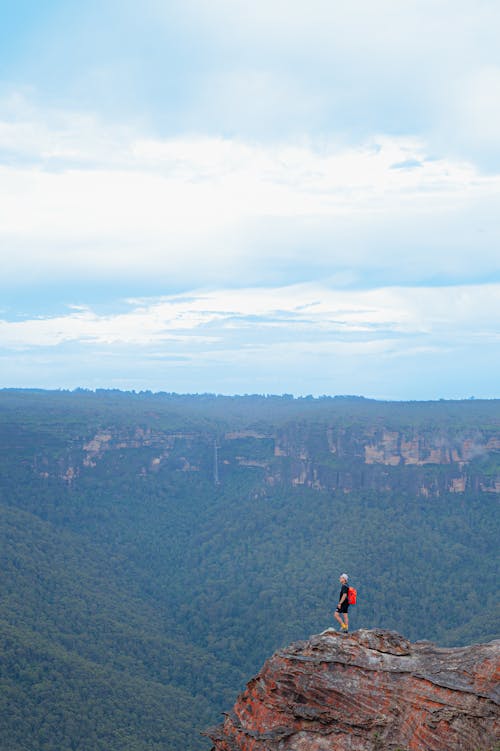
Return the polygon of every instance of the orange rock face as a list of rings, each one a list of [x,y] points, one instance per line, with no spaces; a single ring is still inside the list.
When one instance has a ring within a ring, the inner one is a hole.
[[[394,632],[360,630],[348,636],[333,632],[313,637],[308,641],[296,643],[278,652],[266,662],[258,676],[251,680],[222,725],[207,732],[214,744],[213,751],[397,751],[493,751],[499,744],[499,715],[500,641],[463,648],[444,649],[427,642],[410,643]]]

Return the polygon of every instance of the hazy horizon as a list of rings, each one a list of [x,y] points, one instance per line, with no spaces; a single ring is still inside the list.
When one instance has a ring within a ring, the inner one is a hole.
[[[475,401],[498,401],[500,397],[475,397],[474,395],[454,398],[422,399],[390,399],[378,398],[360,394],[295,394],[286,392],[280,393],[252,392],[246,393],[198,392],[170,392],[163,390],[137,389],[120,389],[112,387],[100,387],[90,388],[78,386],[73,388],[65,388],[61,387],[53,388],[4,386],[0,388],[0,393],[6,391],[48,393],[68,393],[72,394],[85,393],[97,394],[101,392],[135,396],[154,396],[208,398],[260,398],[264,399],[309,400],[320,401],[324,400],[385,402],[406,403],[452,402]]]

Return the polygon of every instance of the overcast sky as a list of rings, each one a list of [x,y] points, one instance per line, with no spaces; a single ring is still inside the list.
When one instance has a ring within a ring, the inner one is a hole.
[[[413,399],[499,396],[500,226],[500,5],[497,0],[282,0],[85,0],[20,0],[0,3],[0,386],[57,388],[96,387],[227,393],[359,394],[379,398]]]

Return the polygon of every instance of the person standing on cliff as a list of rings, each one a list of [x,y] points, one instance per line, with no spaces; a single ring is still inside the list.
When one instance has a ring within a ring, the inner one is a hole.
[[[349,606],[348,599],[348,575],[344,573],[340,575],[339,580],[341,587],[339,597],[339,601],[334,616],[341,626],[342,633],[348,633],[349,624],[348,615],[348,610]]]

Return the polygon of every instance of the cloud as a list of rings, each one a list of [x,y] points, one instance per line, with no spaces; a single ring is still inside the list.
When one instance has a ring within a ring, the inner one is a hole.
[[[184,103],[184,126],[196,130],[201,121],[210,132],[237,133],[241,136],[276,139],[304,134],[341,137],[350,144],[380,132],[406,136],[419,135],[444,154],[476,159],[484,166],[486,154],[500,145],[499,128],[487,127],[480,113],[490,114],[495,107],[496,69],[500,64],[496,32],[500,18],[499,5],[492,0],[479,0],[472,11],[467,1],[422,0],[399,3],[389,0],[358,0],[341,4],[322,0],[270,3],[259,0],[246,8],[242,2],[186,0],[177,9],[175,20],[187,40],[189,32],[199,40],[202,67],[187,82],[189,96]],[[172,8],[156,2],[155,7],[160,29],[172,27]],[[467,122],[478,121],[478,129],[471,128]],[[500,163],[495,152],[496,169]]]
[[[0,321],[0,346],[7,348],[47,347],[77,341],[83,344],[148,346],[163,343],[198,348],[228,345],[229,349],[294,343],[298,347],[361,346],[381,340],[400,346],[400,340],[415,337],[452,341],[469,337],[486,336],[495,337],[495,316],[500,285],[436,288],[386,288],[362,291],[338,290],[314,284],[277,288],[245,288],[234,290],[194,291],[190,297],[175,295],[157,299],[129,300],[127,312],[103,315],[77,305],[65,315],[14,321]]]
[[[413,158],[414,159],[407,159],[401,162],[394,163],[391,167],[391,169],[412,169],[417,168],[422,166],[422,162],[417,159]]]
[[[440,396],[495,395],[495,377],[498,370],[498,331],[496,325],[500,284],[436,288],[386,288],[346,291],[315,283],[276,288],[252,288],[194,291],[188,296],[174,295],[153,299],[135,299],[120,303],[120,312],[104,314],[79,306],[63,315],[0,322],[1,385],[56,387],[105,386],[142,389],[234,393],[361,393],[382,398],[436,398]]]
[[[186,132],[269,143],[303,137],[335,139],[354,145],[382,132],[396,136],[419,136],[428,143],[430,151],[487,165],[488,152],[498,166],[499,129],[485,127],[492,114],[500,58],[497,40],[500,9],[496,0],[476,0],[473,10],[468,0],[353,0],[349,3],[334,3],[329,0],[256,1],[247,6],[240,0],[147,0],[138,11],[136,2],[91,1],[68,9],[63,4],[23,18],[13,45],[3,44],[4,88],[22,87],[49,105],[98,113],[108,122],[133,122],[158,135],[176,138]]]
[[[182,390],[303,390],[384,393],[385,383],[402,395],[457,394],[472,381],[488,394],[499,366],[494,354],[499,243],[500,145],[498,3],[493,0],[438,0],[356,0],[342,5],[325,0],[256,1],[250,5],[236,0],[146,0],[138,13],[136,2],[90,1],[70,9],[59,3],[23,18],[13,6],[2,28],[0,98],[0,239],[4,378],[19,386],[39,377],[44,385],[103,385],[164,387],[167,376]],[[63,308],[68,301],[81,303],[81,308]]]
[[[361,284],[379,269],[389,283],[412,283],[428,280],[430,267],[441,282],[491,278],[497,268],[494,250],[499,238],[497,203],[500,191],[500,175],[482,175],[469,161],[433,158],[422,139],[376,136],[355,146],[308,139],[271,144],[218,137],[192,136],[164,139],[148,137],[124,127],[114,132],[96,118],[74,113],[36,111],[21,102],[17,107],[9,103],[0,122],[0,150],[5,156],[0,172],[0,231],[4,284],[105,279],[166,280],[183,288],[221,283],[241,285],[242,278],[255,285],[347,276]]]
[[[455,153],[466,153],[486,172],[498,172],[500,165],[500,61],[495,65],[483,65],[469,71],[459,79],[451,82],[447,99],[449,107],[440,120],[440,128],[437,128],[436,142],[442,149],[445,138]]]

